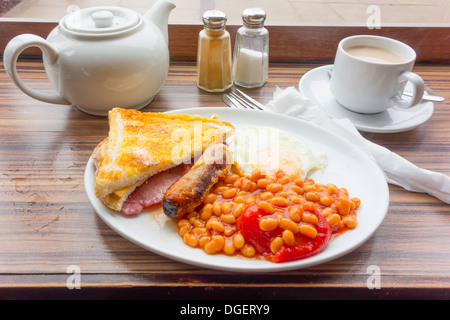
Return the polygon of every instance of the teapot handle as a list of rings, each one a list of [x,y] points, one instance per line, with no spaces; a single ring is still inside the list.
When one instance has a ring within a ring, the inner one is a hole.
[[[21,52],[27,48],[32,47],[38,47],[52,64],[56,62],[58,55],[56,48],[43,38],[32,34],[22,34],[12,39],[7,45],[4,51],[4,57],[3,55],[5,70],[11,79],[24,93],[38,100],[50,103],[68,105],[72,104],[57,93],[52,94],[38,91],[25,84],[19,76],[16,68],[17,60]]]

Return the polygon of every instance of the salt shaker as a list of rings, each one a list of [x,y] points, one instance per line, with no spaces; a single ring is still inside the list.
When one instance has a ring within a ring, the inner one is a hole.
[[[202,89],[211,92],[219,92],[224,91],[231,87],[233,83],[232,76],[232,56],[230,35],[225,28],[227,20],[226,14],[219,10],[208,10],[203,14],[202,19],[204,25],[204,29],[199,34],[197,62],[197,86]]]
[[[260,8],[248,8],[243,11],[242,17],[243,21],[243,26],[237,30],[233,58],[233,73],[235,85],[249,88],[260,87],[264,85],[268,78],[268,68],[269,34],[266,28],[264,28],[264,22],[266,18],[266,14],[264,10]]]

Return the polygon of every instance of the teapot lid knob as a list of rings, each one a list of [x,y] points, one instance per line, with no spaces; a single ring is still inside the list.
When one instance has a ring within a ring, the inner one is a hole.
[[[105,10],[101,10],[94,12],[91,17],[94,21],[96,27],[98,28],[102,28],[111,27],[113,21],[114,15],[111,11]]]

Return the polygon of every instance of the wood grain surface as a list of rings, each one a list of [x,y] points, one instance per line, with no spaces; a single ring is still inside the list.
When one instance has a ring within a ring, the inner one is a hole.
[[[173,261],[145,250],[118,235],[96,215],[86,196],[83,180],[85,166],[96,144],[108,134],[108,124],[106,118],[87,115],[71,106],[52,105],[37,101],[23,94],[10,80],[0,64],[0,298],[109,298],[113,297],[161,299],[188,298],[247,299],[402,298],[450,298],[450,206],[428,195],[409,192],[399,187],[390,186],[390,206],[386,219],[374,235],[355,251],[328,263],[304,269],[278,273],[245,275],[204,269]],[[392,134],[363,133],[365,137],[396,152],[421,167],[450,175],[450,65],[418,65],[415,70],[436,93],[445,97],[447,101],[435,103],[435,111],[431,119],[414,130]],[[195,62],[172,61],[168,77],[162,89],[155,99],[144,111],[166,111],[175,109],[207,106],[224,107],[220,94],[210,94],[196,88]],[[297,86],[302,75],[321,64],[273,63],[270,67],[270,80],[264,87],[246,91],[264,104],[270,100],[276,87]],[[32,87],[48,91],[52,90],[40,60],[21,60],[18,67],[22,79]],[[81,271],[81,290],[67,289],[68,266],[77,265]],[[379,266],[381,273],[381,288],[369,290],[367,286],[371,266]]]
[[[275,61],[290,61],[294,62],[311,61],[324,61],[333,60],[335,55],[337,46],[340,40],[349,36],[363,34],[391,37],[410,45],[417,52],[417,62],[450,63],[450,39],[448,35],[450,31],[450,26],[417,26],[413,27],[403,26],[384,26],[380,29],[369,29],[365,26],[347,26],[319,25],[315,26],[303,25],[289,25],[288,27],[279,25],[267,25],[270,37],[270,60]],[[179,60],[196,60],[198,35],[204,26],[200,24],[172,24],[168,25],[169,39],[169,47],[171,58]],[[15,36],[26,33],[31,33],[46,38],[51,31],[59,24],[54,21],[36,21],[0,20],[0,52],[3,52],[9,41]],[[227,25],[233,47],[236,33],[240,25]],[[23,55],[42,55],[40,49],[33,47],[24,50]]]

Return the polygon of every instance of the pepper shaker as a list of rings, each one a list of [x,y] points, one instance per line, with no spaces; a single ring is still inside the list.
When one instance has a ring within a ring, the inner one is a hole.
[[[224,91],[231,87],[233,83],[232,76],[232,61],[231,42],[229,33],[225,28],[227,20],[226,14],[219,10],[208,10],[203,14],[202,19],[204,25],[204,29],[199,34],[197,61],[197,86],[202,89],[211,92],[219,92]]]
[[[269,34],[266,28],[264,28],[264,22],[266,18],[266,14],[264,10],[260,8],[248,8],[243,11],[242,17],[243,21],[243,26],[237,30],[233,58],[233,68],[234,84],[240,86],[249,88],[260,87],[264,85],[268,79],[268,65],[269,43]]]

